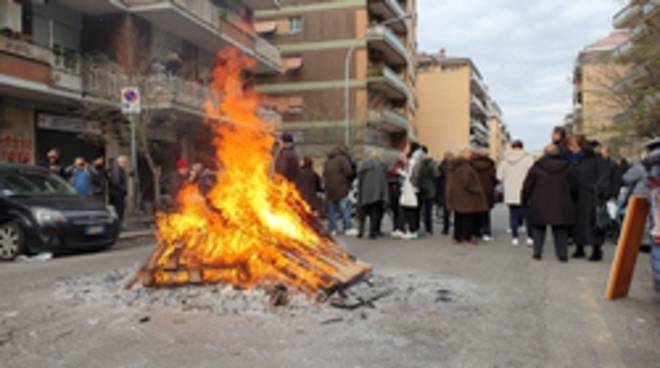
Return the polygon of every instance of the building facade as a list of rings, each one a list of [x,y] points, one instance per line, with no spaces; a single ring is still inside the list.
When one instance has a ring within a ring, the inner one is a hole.
[[[45,157],[45,152],[52,147],[59,148],[64,165],[79,155],[89,160],[103,152],[109,157],[129,153],[129,143],[121,127],[127,125],[120,111],[120,91],[123,87],[138,86],[141,92],[143,116],[148,113],[149,123],[144,127],[157,164],[165,173],[172,170],[177,158],[203,159],[204,151],[194,147],[210,147],[203,120],[202,104],[206,99],[216,52],[230,44],[255,60],[255,72],[259,74],[278,74],[281,70],[280,54],[276,47],[257,35],[253,28],[254,10],[275,9],[278,3],[273,0],[230,1],[220,0],[52,0],[39,2],[10,0],[0,0],[0,139],[4,142],[0,147],[0,162],[34,163]],[[140,181],[143,186],[149,186],[149,176]]]
[[[443,49],[437,55],[419,54],[417,58],[417,95],[419,106],[414,123],[419,140],[429,147],[430,153],[436,158],[440,158],[448,151],[455,151],[465,148],[481,149],[488,152],[497,160],[502,154],[502,150],[509,138],[505,125],[502,120],[502,111],[491,97],[481,74],[474,63],[469,58],[455,58],[445,56]]]
[[[290,0],[283,3],[279,9],[256,11],[256,27],[262,36],[278,46],[282,55],[284,73],[280,75],[263,76],[258,79],[260,91],[271,96],[270,104],[282,114],[283,130],[294,134],[300,154],[322,157],[335,146],[346,144],[358,158],[368,150],[377,150],[389,159],[395,157],[414,134],[411,123],[417,106],[414,93],[415,71],[411,58],[416,46],[416,0]],[[355,50],[346,65],[345,61],[351,49]],[[348,120],[346,116],[346,99],[348,103]],[[345,79],[347,65],[349,74]]]
[[[606,142],[617,135],[613,130],[616,116],[623,111],[614,93],[614,86],[620,75],[624,75],[628,67],[624,64],[617,61],[613,56],[618,47],[626,42],[629,36],[628,32],[624,30],[613,32],[608,36],[586,47],[581,51],[576,59],[573,76],[573,112],[566,118],[570,120],[570,131],[577,134],[584,134],[590,139]]]
[[[632,157],[643,151],[642,137],[651,138],[660,135],[660,76],[657,62],[660,51],[660,1],[656,0],[632,0],[613,16],[613,25],[616,29],[629,31],[630,35],[628,39],[617,47],[614,55],[618,62],[628,64],[627,72],[616,81],[613,88],[616,95],[625,100],[624,109],[615,118],[615,123],[626,128],[622,129],[622,137],[619,141],[622,156]]]

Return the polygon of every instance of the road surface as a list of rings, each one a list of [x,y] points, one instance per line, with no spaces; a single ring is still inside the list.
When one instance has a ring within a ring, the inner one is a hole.
[[[377,272],[416,283],[435,279],[448,296],[436,305],[405,305],[356,311],[328,320],[303,312],[289,312],[286,308],[270,313],[239,313],[222,315],[184,308],[134,307],[110,308],[101,301],[66,296],[66,282],[136,265],[147,257],[154,242],[148,239],[121,244],[110,252],[59,258],[46,262],[0,263],[0,367],[20,367],[389,367],[660,367],[660,296],[652,290],[648,254],[641,254],[629,299],[608,303],[602,299],[614,247],[606,246],[606,262],[601,263],[573,260],[567,264],[556,262],[550,246],[542,262],[532,261],[530,248],[511,246],[504,230],[505,214],[500,208],[495,215],[495,241],[486,245],[470,246],[453,244],[449,238],[438,235],[408,242],[390,239],[375,241],[341,238],[352,253],[373,265]]]

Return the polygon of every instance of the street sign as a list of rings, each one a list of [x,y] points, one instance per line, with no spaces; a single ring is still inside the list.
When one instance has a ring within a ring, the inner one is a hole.
[[[126,87],[121,89],[121,107],[122,113],[127,114],[139,114],[141,111],[141,100],[139,90],[135,87]]]

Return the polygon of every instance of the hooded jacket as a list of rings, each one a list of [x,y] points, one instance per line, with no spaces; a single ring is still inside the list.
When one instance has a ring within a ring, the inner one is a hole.
[[[572,166],[562,154],[545,156],[535,163],[528,173],[523,186],[523,203],[528,207],[530,224],[539,225],[571,225],[575,223],[576,217],[576,211],[574,199],[577,193],[577,183]]]
[[[448,170],[446,186],[446,207],[451,211],[463,214],[474,214],[488,211],[489,207],[478,175],[471,163],[467,160],[460,158],[450,162],[448,166]]]
[[[339,148],[335,148],[329,155],[324,165],[324,170],[323,175],[326,191],[326,199],[329,201],[339,201],[346,197],[349,192],[354,174],[351,164],[347,158],[345,153]]]
[[[495,205],[495,188],[497,184],[496,171],[496,166],[494,161],[487,156],[480,156],[482,155],[474,157],[471,162],[477,173],[490,209]]]
[[[497,173],[497,179],[502,181],[504,189],[504,202],[509,205],[521,205],[521,193],[524,181],[529,170],[532,166],[534,162],[533,156],[521,149],[513,149],[505,153],[505,157]]]

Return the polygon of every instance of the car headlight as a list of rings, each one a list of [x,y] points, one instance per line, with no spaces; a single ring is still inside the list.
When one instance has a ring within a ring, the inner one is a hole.
[[[32,208],[32,213],[37,222],[42,225],[49,224],[54,224],[67,222],[65,216],[59,211],[46,208]]]
[[[110,216],[113,220],[118,219],[118,215],[115,208],[111,205],[108,205],[106,208],[110,215]]]

